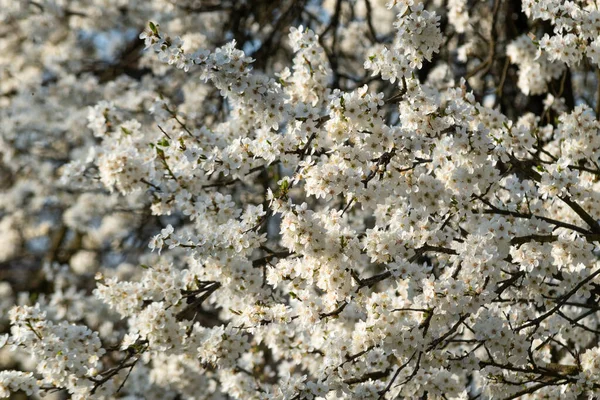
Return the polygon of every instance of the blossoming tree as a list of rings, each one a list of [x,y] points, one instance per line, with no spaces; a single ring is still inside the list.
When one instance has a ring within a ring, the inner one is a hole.
[[[76,399],[438,399],[593,398],[600,395],[600,15],[596,1],[518,0],[366,0],[200,1],[0,0],[0,155],[0,397],[62,393]]]

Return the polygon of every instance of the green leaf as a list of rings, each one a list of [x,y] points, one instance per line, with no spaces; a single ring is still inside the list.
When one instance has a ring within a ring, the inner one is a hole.
[[[151,21],[149,23],[149,27],[152,32],[156,35],[158,35],[158,30],[155,24]]]

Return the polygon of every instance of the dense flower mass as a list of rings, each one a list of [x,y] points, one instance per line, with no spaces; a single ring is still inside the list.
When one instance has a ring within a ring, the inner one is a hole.
[[[0,245],[0,398],[18,394],[37,399],[57,392],[74,399],[518,399],[592,399],[600,396],[600,16],[596,1],[521,0],[366,0],[112,1],[78,0],[0,1]]]

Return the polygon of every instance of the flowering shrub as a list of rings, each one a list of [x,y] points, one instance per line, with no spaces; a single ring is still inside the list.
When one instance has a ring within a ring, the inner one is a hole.
[[[1,1],[0,72],[1,163],[0,224],[0,397],[21,393],[33,398],[62,390],[75,399],[426,399],[594,398],[600,395],[600,14],[594,1],[521,0],[447,1],[390,0],[263,1]]]

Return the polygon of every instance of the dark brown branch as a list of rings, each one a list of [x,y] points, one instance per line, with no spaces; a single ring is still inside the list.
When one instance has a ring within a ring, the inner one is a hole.
[[[414,357],[416,353],[415,351],[411,356],[405,363],[400,366],[399,366],[391,380],[389,382],[385,389],[379,392],[379,396],[378,399],[383,399],[385,395],[391,388],[394,382],[397,378],[401,371],[411,362]]]
[[[377,371],[368,373],[360,377],[352,378],[343,381],[347,384],[350,385],[361,383],[370,380],[375,380],[383,378],[387,376],[388,376],[391,371],[391,369],[386,369],[388,370],[381,371]]]
[[[336,309],[328,313],[322,313],[318,316],[322,319],[329,317],[336,316],[338,316],[345,308],[348,304],[348,302],[344,300]]]
[[[219,288],[221,287],[221,282],[213,282],[213,283],[201,289],[202,295],[195,299],[176,315],[176,319],[180,320],[184,319],[186,314],[190,311],[199,308],[206,299]]]
[[[525,395],[534,393],[539,390],[545,387],[550,386],[556,385],[561,380],[559,379],[554,379],[554,380],[537,384],[538,385],[531,386],[514,394],[510,396],[505,398],[504,400],[511,400],[519,398]]]
[[[516,333],[522,330],[530,327],[537,326],[544,320],[553,314],[563,306],[568,300],[572,296],[582,287],[593,279],[600,274],[600,268],[584,279],[572,289],[568,292],[560,297],[557,302],[556,306],[555,306],[547,312],[515,329]]]
[[[432,341],[430,345],[428,346],[427,351],[431,351],[432,350],[456,331],[461,324],[468,318],[470,314],[465,314],[461,316],[460,316],[459,320],[443,335],[436,339]]]
[[[581,219],[587,223],[593,233],[600,233],[600,226],[596,220],[588,213],[576,202],[567,196],[559,196],[559,198],[573,210]]]

